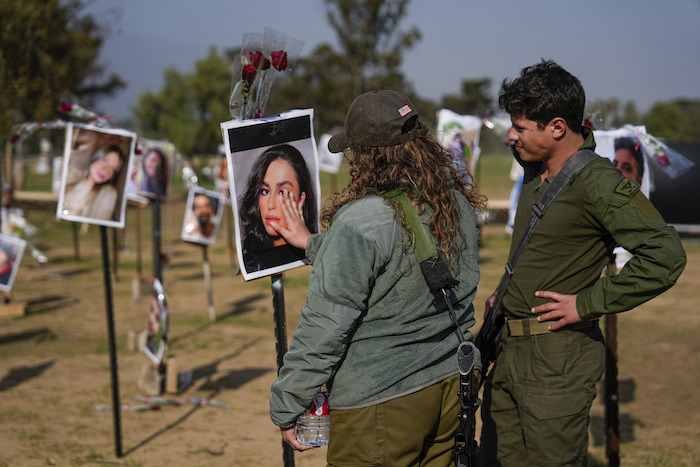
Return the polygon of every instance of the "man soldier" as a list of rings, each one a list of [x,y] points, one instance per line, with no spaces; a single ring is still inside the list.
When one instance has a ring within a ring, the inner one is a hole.
[[[597,319],[603,315],[629,310],[667,290],[675,283],[686,263],[685,253],[675,230],[667,225],[635,181],[626,179],[607,158],[595,157],[583,167],[574,172],[541,218],[515,268],[502,302],[506,320],[494,366],[485,383],[480,459],[481,465],[526,466],[586,465],[587,459],[589,411],[596,392],[595,384],[603,373],[605,348]],[[498,104],[511,115],[512,127],[508,132],[517,157],[524,167],[525,175],[514,227],[511,255],[527,225],[533,206],[565,164],[579,151],[595,149],[592,130],[582,127],[585,94],[579,80],[551,60],[522,69],[520,77],[503,83]],[[617,243],[635,255],[617,275],[601,277],[601,273]]]

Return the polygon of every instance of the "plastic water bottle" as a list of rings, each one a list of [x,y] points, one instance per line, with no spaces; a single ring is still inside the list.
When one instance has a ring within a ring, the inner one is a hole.
[[[330,416],[330,410],[328,400],[328,393],[324,385],[314,398],[312,408],[298,417],[296,424],[296,436],[300,443],[317,447],[327,445],[329,440]]]

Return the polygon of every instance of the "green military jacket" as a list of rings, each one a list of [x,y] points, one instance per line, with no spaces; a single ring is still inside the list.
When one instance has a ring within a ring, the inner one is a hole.
[[[589,163],[582,169],[571,176],[568,184],[555,199],[541,219],[517,265],[503,302],[508,317],[515,319],[532,317],[530,309],[549,300],[535,297],[535,290],[550,291],[577,296],[577,309],[580,317],[585,320],[593,319],[607,313],[616,313],[631,309],[665,291],[675,283],[687,261],[677,231],[666,224],[659,213],[642,193],[638,184],[625,178],[608,159],[602,157]],[[552,179],[548,178],[540,183],[539,164],[525,164],[525,176],[514,227],[511,255],[527,224],[533,204],[537,202]],[[608,263],[613,249],[618,244],[635,255],[617,275],[601,277],[602,268]],[[596,149],[592,131],[584,127],[585,142],[581,149]]]
[[[329,382],[331,409],[336,410],[368,406],[417,391],[457,373],[455,354],[459,341],[443,299],[436,300],[429,290],[414,253],[403,249],[409,239],[390,204],[380,196],[369,196],[350,203],[339,210],[327,233],[312,235],[307,245],[307,255],[313,266],[309,281],[308,297],[277,380],[273,383],[270,404],[271,419],[277,426],[288,427],[307,408],[319,387]],[[461,283],[451,290],[451,299],[461,328],[467,338],[472,338],[468,330],[475,322],[472,302],[479,278],[478,259],[478,226],[475,214],[467,199],[458,192],[453,192],[460,208],[460,225],[465,237],[458,242],[459,255],[451,266],[452,275]],[[427,209],[420,217],[426,224],[430,214]]]

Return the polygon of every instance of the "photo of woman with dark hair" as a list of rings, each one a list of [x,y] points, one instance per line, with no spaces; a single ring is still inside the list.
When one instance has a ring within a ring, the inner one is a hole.
[[[143,159],[143,178],[140,190],[140,194],[145,195],[155,195],[157,191],[156,185],[157,183],[156,174],[160,173],[160,193],[162,197],[166,197],[169,178],[169,167],[167,158],[164,151],[157,147],[151,147],[146,153]]]
[[[120,146],[115,144],[111,144],[99,147],[93,152],[85,166],[82,170],[70,165],[66,175],[65,192],[62,205],[63,214],[104,220],[113,220],[119,196],[119,190],[114,186],[119,180],[120,172],[127,162],[126,156]]]
[[[0,291],[10,292],[12,288],[17,271],[18,271],[27,242],[20,238],[12,235],[0,234]]]
[[[280,203],[284,189],[292,194],[302,208],[307,228],[314,233],[318,231],[317,222],[316,197],[310,172],[304,158],[297,148],[288,144],[281,144],[267,148],[258,158],[253,165],[249,175],[245,193],[239,199],[239,215],[241,224],[243,255],[244,264],[248,273],[270,268],[305,258],[304,250],[289,245],[272,224],[287,228],[287,222]]]
[[[6,285],[8,284],[12,274],[13,265],[14,263],[11,252],[9,247],[3,244],[0,244],[0,285]]]

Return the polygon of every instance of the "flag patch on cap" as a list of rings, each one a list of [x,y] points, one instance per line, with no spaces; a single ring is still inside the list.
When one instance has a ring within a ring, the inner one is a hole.
[[[406,115],[412,111],[412,110],[407,104],[405,105],[399,109],[398,110],[399,113],[401,117],[405,116]]]

